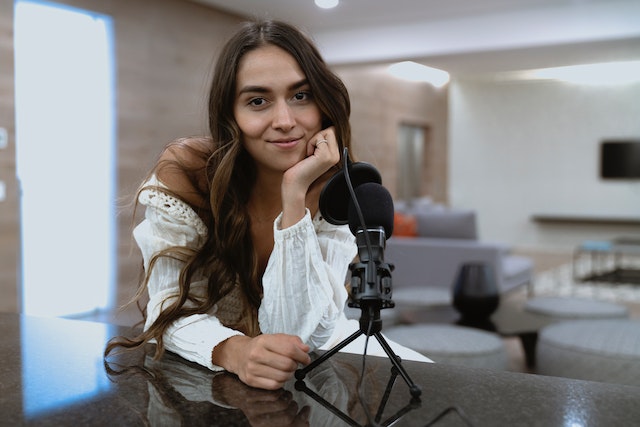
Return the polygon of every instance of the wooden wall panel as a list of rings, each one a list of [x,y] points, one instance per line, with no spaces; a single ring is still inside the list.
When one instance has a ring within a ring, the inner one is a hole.
[[[6,200],[0,203],[0,311],[16,311],[18,306],[17,280],[19,256],[19,231],[18,186],[15,171],[15,142],[14,89],[13,22],[13,0],[0,0],[0,127],[7,129],[9,145],[0,151],[0,181],[4,181],[6,188]]]
[[[385,67],[356,65],[336,67],[336,71],[342,78],[349,90],[352,103],[352,130],[353,148],[358,160],[372,163],[380,170],[384,185],[394,197],[396,192],[397,152],[396,148],[398,128],[400,124],[409,124],[429,129],[425,157],[425,162],[421,185],[421,194],[441,203],[447,203],[447,140],[448,92],[447,88],[437,89],[428,84],[403,81],[392,77],[386,71]]]

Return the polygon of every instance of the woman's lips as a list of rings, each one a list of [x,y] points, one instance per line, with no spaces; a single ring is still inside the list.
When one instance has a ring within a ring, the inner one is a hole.
[[[300,138],[296,139],[278,140],[271,141],[270,143],[275,145],[281,148],[292,148],[296,146],[301,140]]]

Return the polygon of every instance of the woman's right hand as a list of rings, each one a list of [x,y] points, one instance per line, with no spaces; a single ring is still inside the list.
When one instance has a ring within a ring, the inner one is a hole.
[[[305,208],[310,206],[317,205],[317,200],[313,201],[309,199],[309,192],[315,181],[340,162],[340,151],[334,127],[330,127],[320,131],[307,141],[307,148],[306,157],[284,172],[282,183],[282,212],[281,229],[286,228],[300,221],[305,214]],[[316,189],[317,195],[310,197],[317,199],[320,193],[321,186]]]
[[[241,381],[250,386],[265,389],[273,390],[281,388],[294,374],[300,364],[305,365],[309,364],[311,360],[309,354],[310,347],[302,342],[298,336],[283,334],[263,334],[252,338],[245,336],[235,336],[229,338],[215,347],[212,353],[212,363],[219,366],[237,375]]]

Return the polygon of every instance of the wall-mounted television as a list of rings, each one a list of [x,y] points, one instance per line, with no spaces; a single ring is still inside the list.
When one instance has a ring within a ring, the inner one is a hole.
[[[600,149],[600,177],[604,179],[640,179],[640,139],[635,140],[605,140],[601,142]]]

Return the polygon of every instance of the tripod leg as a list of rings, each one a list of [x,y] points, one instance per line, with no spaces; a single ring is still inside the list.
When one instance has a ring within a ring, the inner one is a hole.
[[[344,421],[349,425],[358,427],[362,425],[358,423],[346,414],[337,408],[332,404],[310,389],[306,385],[303,380],[298,380],[295,384],[296,390],[302,391],[311,397],[319,403],[324,407]]]
[[[326,352],[320,357],[308,365],[300,369],[296,370],[295,375],[296,379],[300,380],[305,378],[306,374],[331,356],[363,334],[363,330],[358,330],[350,336]]]
[[[375,422],[379,422],[381,418],[385,408],[392,389],[399,371],[392,366],[391,375],[388,382],[382,399],[378,408],[378,411],[375,418]]]
[[[380,332],[376,332],[374,335],[389,357],[392,363],[410,388],[410,392],[413,397],[418,397],[421,393],[420,387],[415,384],[408,375],[404,368],[401,364],[398,356],[394,352]]]

